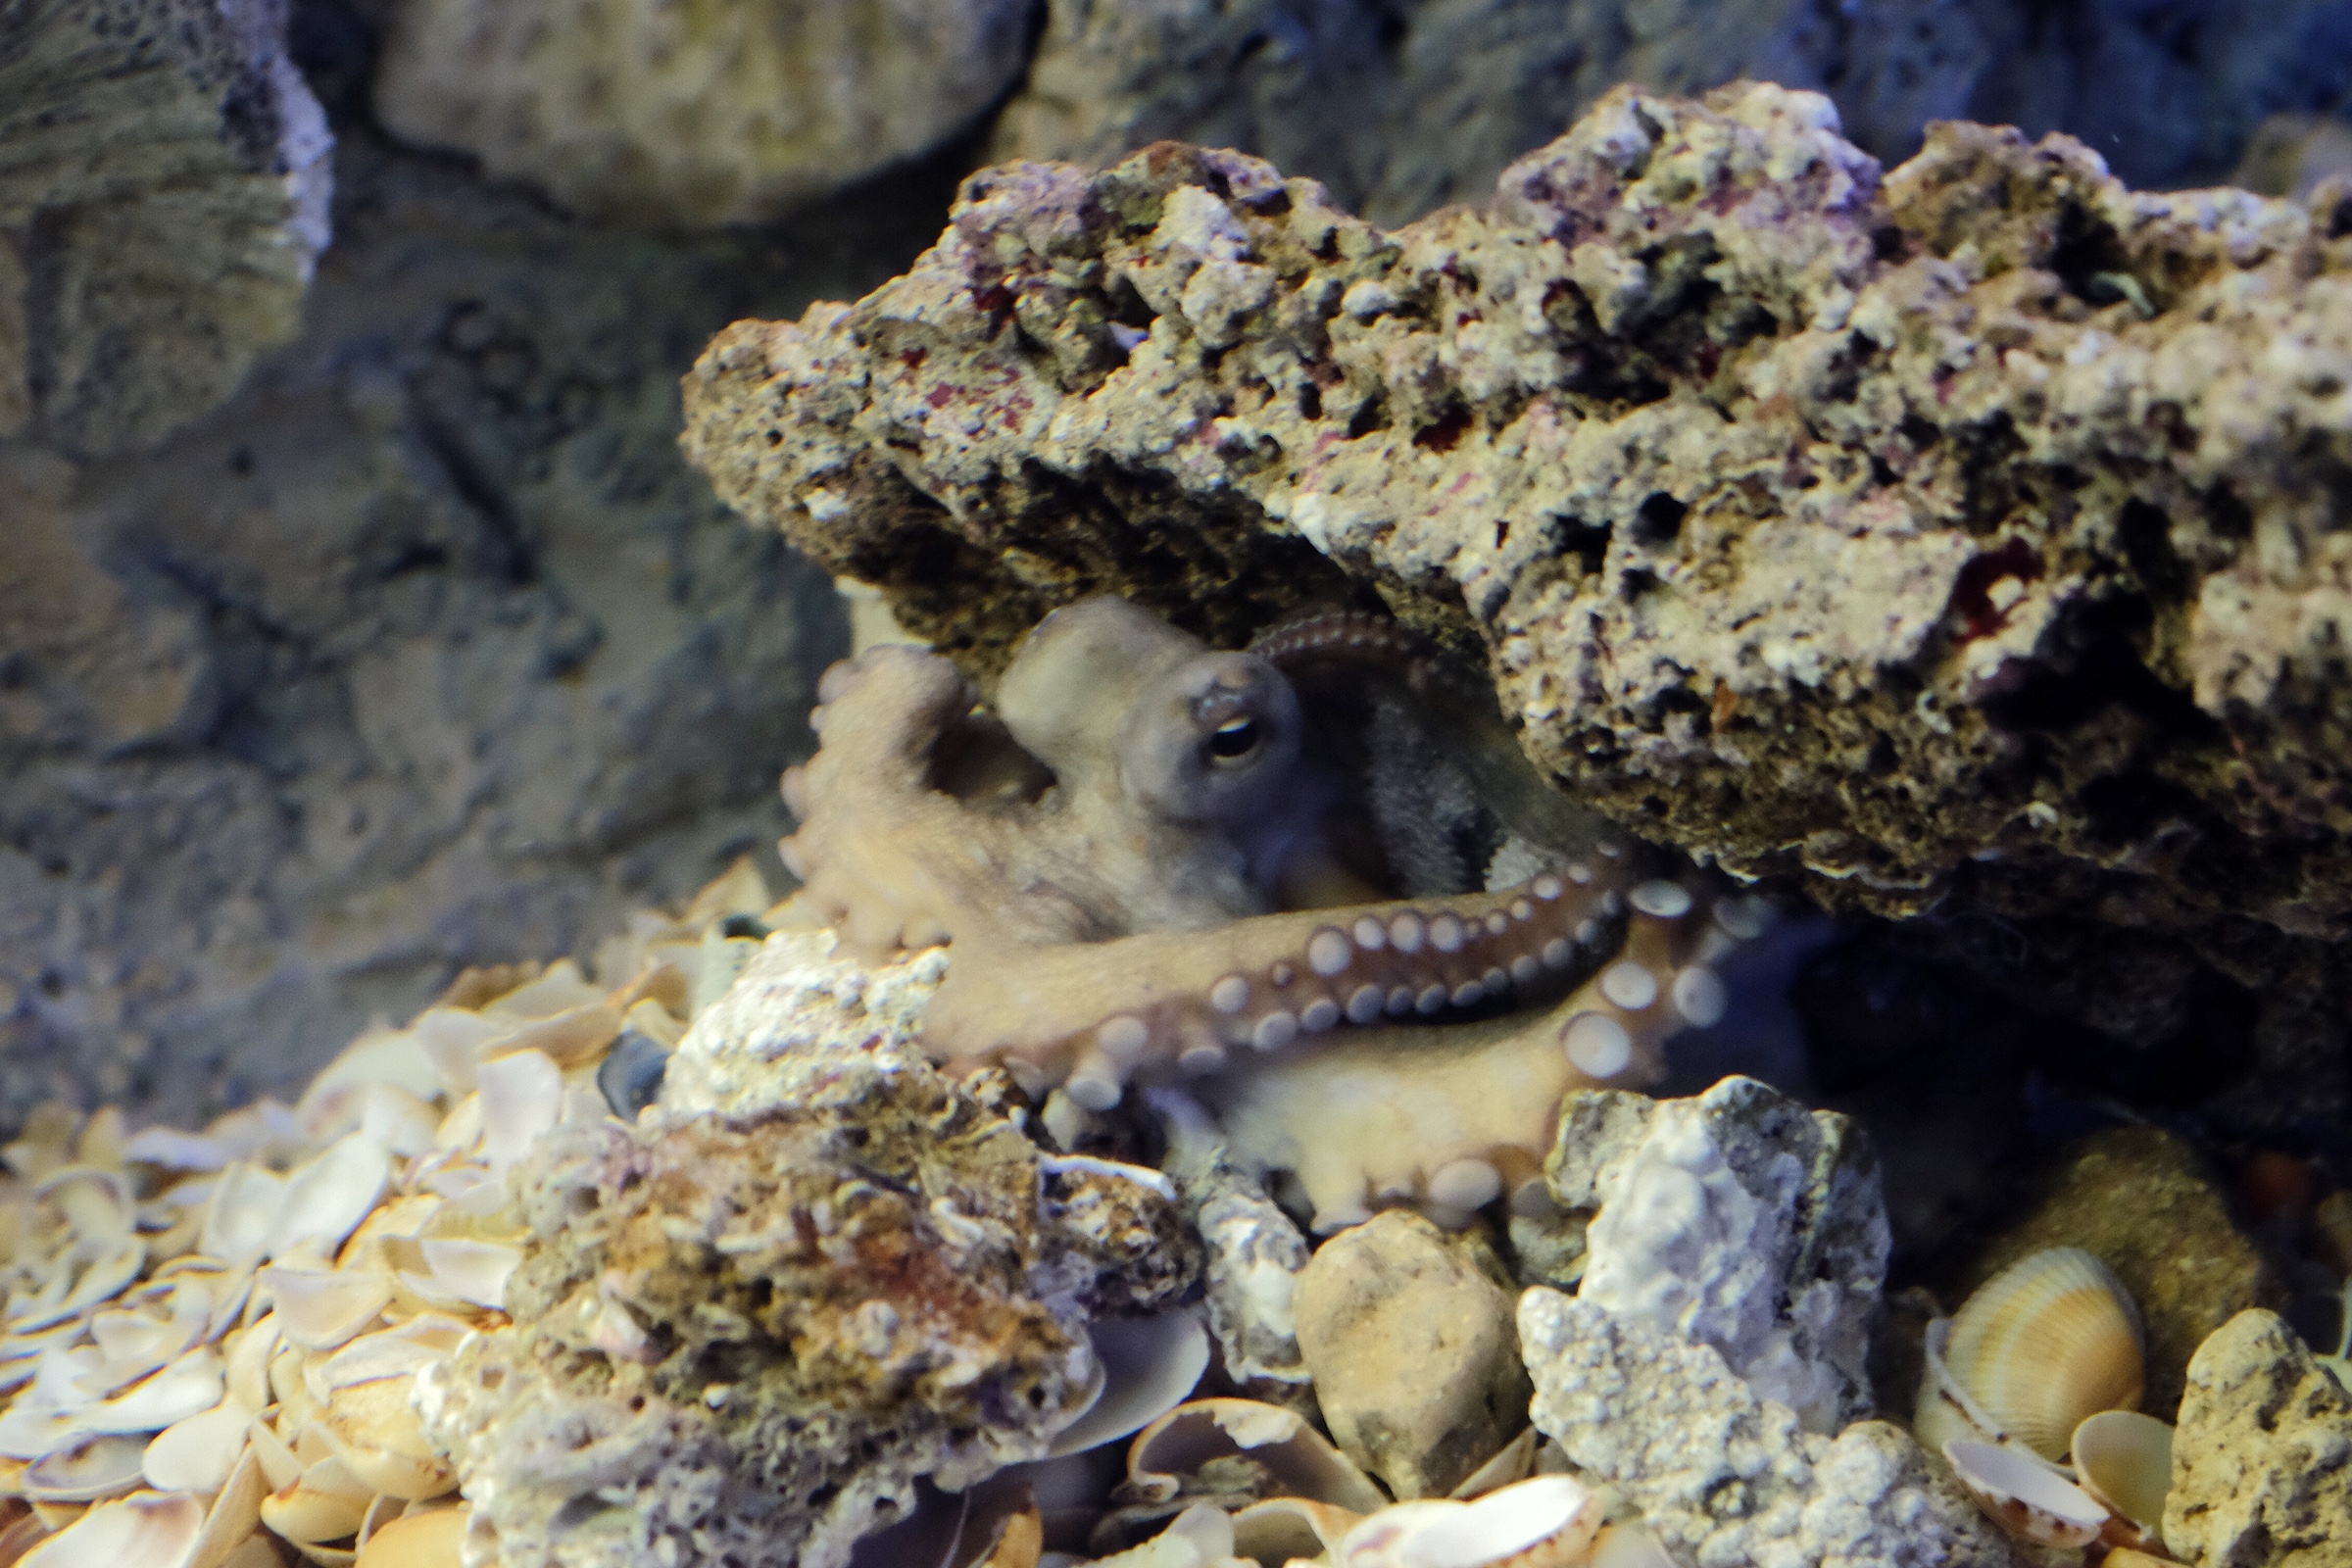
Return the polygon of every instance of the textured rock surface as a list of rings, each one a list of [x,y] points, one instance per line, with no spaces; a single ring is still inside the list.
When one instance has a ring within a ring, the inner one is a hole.
[[[1733,1077],[1695,1099],[1660,1102],[1617,1091],[1585,1091],[1564,1104],[1558,1144],[1545,1168],[1547,1187],[1571,1218],[1589,1219],[1580,1299],[1604,1307],[1621,1321],[1642,1321],[1715,1349],[1759,1395],[1796,1411],[1807,1431],[1828,1433],[1868,1412],[1873,1402],[1865,1358],[1886,1270],[1889,1235],[1875,1154],[1846,1116],[1815,1111],[1751,1079]]]
[[[883,579],[910,623],[988,663],[1040,608],[1093,587],[1122,586],[1222,631],[1295,599],[1373,583],[1409,617],[1482,643],[1533,755],[1602,808],[1746,871],[1805,870],[1823,895],[1906,911],[1969,888],[2181,925],[2240,912],[2316,934],[2352,922],[2337,792],[2352,776],[2325,669],[2336,592],[2324,504],[2352,252],[2301,208],[2227,193],[2134,196],[2081,147],[1949,124],[1890,178],[1838,135],[1825,101],[1759,85],[1692,104],[1622,92],[1504,177],[1492,213],[1447,212],[1393,235],[1357,222],[1261,163],[1165,147],[1100,175],[1028,165],[975,176],[945,238],[911,272],[853,308],[820,307],[797,326],[744,321],[716,340],[689,381],[689,449],[731,502],[843,570]]]
[[[1157,138],[1241,148],[1326,182],[1342,201],[1384,222],[1415,219],[1446,200],[1477,200],[1508,160],[1551,137],[1619,81],[1665,91],[1699,91],[1742,75],[1830,93],[1856,142],[1883,158],[1908,157],[1928,120],[1959,117],[2074,132],[2100,149],[2134,182],[2171,184],[2220,173],[2252,124],[2268,110],[2318,107],[2352,85],[2342,55],[2352,36],[2352,10],[2308,0],[2146,9],[2082,7],[2062,26],[2040,25],[2012,6],[1899,1],[1841,7],[1833,21],[1816,7],[1780,0],[1754,5],[1635,4],[1622,0],[1418,0],[1376,9],[1313,0],[1164,0],[1117,5],[1069,0],[1054,5],[1027,80],[995,128],[995,154],[1103,164]]]
[[[261,351],[293,336],[317,257],[327,243],[331,141],[321,108],[284,53],[284,5],[277,0],[27,0],[0,14],[0,437],[28,434],[81,452],[148,447],[233,392]]]
[[[1803,1431],[1789,1408],[1759,1397],[1711,1347],[1689,1343],[1651,1324],[1626,1321],[1597,1305],[1540,1287],[1524,1294],[1519,1306],[1519,1339],[1537,1389],[1534,1422],[1578,1466],[1616,1487],[1683,1561],[1704,1565],[1745,1563],[1790,1568],[1869,1563],[1888,1568],[2009,1568],[2023,1560],[1951,1479],[1932,1468],[1919,1446],[1897,1428],[1873,1420],[1848,1427],[1835,1438]]]
[[[2033,1182],[2026,1210],[1989,1245],[1950,1295],[1954,1309],[1969,1290],[2024,1256],[2050,1247],[2081,1247],[2108,1265],[2140,1307],[2145,1325],[2146,1384],[2140,1408],[2170,1421],[2180,1400],[2189,1359],[2215,1331],[2249,1307],[2280,1305],[2284,1295],[2261,1253],[2233,1220],[2227,1199],[2192,1149],[2180,1139],[2153,1127],[2099,1132],[2068,1150]]]
[[[694,225],[763,220],[893,164],[920,156],[972,122],[1020,74],[1028,10],[1010,0],[758,0],[749,4],[691,7],[633,0],[404,0],[394,10],[374,100],[385,126],[418,144],[473,152],[493,176],[530,180],[575,211],[615,219]]]
[[[291,1089],[375,1011],[407,1016],[465,965],[587,951],[633,906],[671,901],[784,829],[776,774],[807,747],[813,674],[841,647],[842,619],[821,573],[733,521],[675,454],[676,375],[710,329],[754,303],[861,286],[916,248],[881,218],[835,212],[758,241],[665,245],[586,230],[437,163],[389,152],[361,127],[338,147],[338,241],[321,262],[302,339],[268,358],[239,395],[151,455],[85,464],[19,447],[0,452],[9,532],[0,550],[0,1121],[56,1093],[192,1124],[260,1091]]]
[[[2352,1559],[2352,1397],[2316,1362],[2294,1332],[2270,1311],[2251,1310],[2234,1317],[2202,1346],[2188,1368],[2163,1528],[2165,1542],[2175,1552],[2207,1568],[2316,1568]]]
[[[1325,1242],[1298,1277],[1295,1300],[1298,1342],[1334,1441],[1400,1499],[1444,1495],[1524,1428],[1529,1388],[1517,1354],[1511,1297],[1480,1264],[1467,1240],[1449,1237],[1421,1215],[1396,1209]]]
[[[886,971],[861,984],[825,956],[829,936],[774,937],[727,1001],[704,1013],[679,1049],[679,1092],[635,1132],[611,1124],[554,1138],[516,1177],[532,1236],[506,1299],[517,1328],[470,1343],[427,1396],[434,1437],[458,1456],[464,1488],[503,1566],[792,1560],[810,1568],[841,1568],[855,1540],[911,1509],[917,1476],[956,1490],[1004,1463],[1037,1456],[1085,1385],[1091,1361],[1083,1324],[1094,1309],[1152,1310],[1184,1294],[1196,1274],[1171,1202],[1138,1184],[1059,1171],[990,1102],[988,1082],[955,1086],[905,1049],[906,1004],[928,981]],[[746,1086],[718,1112],[704,1096],[729,1076],[714,1061],[762,1061],[765,1102]],[[625,1312],[640,1334],[614,1336],[612,1313]]]
[[[729,501],[841,570],[884,583],[906,622],[982,670],[1049,605],[1123,588],[1219,640],[1237,640],[1300,601],[1377,593],[1406,618],[1487,661],[1533,760],[1604,812],[1744,873],[1794,873],[1823,901],[1889,912],[1985,913],[1984,963],[2104,1030],[2133,1012],[2216,1063],[2259,1061],[2268,1089],[2228,1113],[2272,1128],[2345,1102],[2339,965],[2324,945],[2352,931],[2352,711],[2329,674],[2342,576],[2328,477],[2344,459],[2333,391],[2352,364],[2352,244],[2304,208],[2231,193],[2133,194],[2081,145],[1949,123],[1889,175],[1838,136],[1823,100],[1758,85],[1692,103],[1620,92],[1503,177],[1494,206],[1382,232],[1259,162],[1162,146],[1099,175],[1029,164],[974,176],[945,236],[911,272],[858,304],[722,333],[688,382],[689,450]]]

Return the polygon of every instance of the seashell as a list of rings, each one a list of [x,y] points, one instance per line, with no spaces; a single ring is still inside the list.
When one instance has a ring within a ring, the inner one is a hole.
[[[273,1545],[261,1531],[259,1505],[268,1491],[252,1448],[248,1443],[231,1471],[227,1481],[215,1497],[187,1568],[230,1568],[251,1555],[245,1549],[257,1542],[270,1547],[270,1557],[257,1568],[282,1568]]]
[[[1131,1489],[1145,1501],[1167,1502],[1183,1493],[1182,1478],[1196,1476],[1211,1461],[1246,1458],[1265,1478],[1265,1492],[1328,1503],[1367,1516],[1388,1505],[1388,1499],[1361,1471],[1297,1413],[1281,1407],[1240,1398],[1211,1398],[1182,1404],[1147,1426],[1137,1437],[1128,1456]]]
[[[476,1074],[492,1060],[519,1052],[535,1052],[545,1055],[562,1067],[583,1066],[599,1058],[622,1030],[621,1013],[601,997],[595,1001],[520,1025],[487,1047]]]
[[[1931,1327],[1928,1360],[1914,1420],[1915,1436],[1933,1450],[1949,1442],[2017,1440],[2047,1459],[2061,1458],[2076,1427],[2091,1413],[2136,1406],[2144,1384],[2137,1309],[2105,1266],[2084,1250],[2064,1247],[2034,1253],[1998,1274],[1969,1298],[1940,1336]]]
[[[1102,1367],[1102,1387],[1089,1404],[1054,1436],[1046,1453],[1049,1458],[1079,1452],[1130,1436],[1181,1404],[1200,1380],[1209,1359],[1208,1336],[1197,1314],[1178,1310],[1144,1319],[1102,1319],[1088,1326],[1097,1362]]]
[[[383,1149],[360,1133],[344,1135],[286,1178],[283,1202],[270,1230],[271,1256],[282,1255],[308,1243],[331,1256],[384,1196],[390,1172],[388,1156]]]
[[[1565,1568],[1582,1561],[1602,1524],[1607,1505],[1600,1494],[1567,1475],[1545,1475],[1509,1485],[1469,1503],[1435,1498],[1395,1505],[1362,1521],[1341,1543],[1332,1560],[1341,1568]]]
[[[387,1274],[362,1269],[313,1269],[271,1265],[259,1271],[258,1284],[271,1295],[278,1331],[285,1341],[306,1350],[334,1350],[372,1325],[393,1298],[392,1282]]]
[[[138,1489],[142,1482],[140,1456],[145,1445],[141,1439],[113,1435],[90,1436],[36,1459],[24,1468],[22,1479],[24,1494],[29,1500],[47,1502],[89,1502],[120,1496]]]
[[[230,1152],[220,1142],[203,1135],[159,1126],[148,1128],[131,1137],[122,1149],[125,1162],[148,1164],[165,1170],[208,1173],[218,1171],[229,1162]]]
[[[1540,1435],[1533,1426],[1525,1429],[1458,1484],[1448,1495],[1456,1500],[1470,1500],[1529,1477],[1534,1471]]]
[[[468,1526],[468,1510],[461,1506],[406,1513],[373,1531],[357,1553],[356,1568],[459,1568],[462,1544]]]
[[[363,1122],[368,1090],[379,1087],[396,1090],[419,1102],[430,1101],[445,1089],[442,1077],[411,1029],[394,1030],[378,1024],[362,1033],[311,1081],[294,1110],[305,1137],[321,1142],[341,1135]]]
[[[558,1124],[564,1089],[560,1066],[545,1054],[527,1049],[482,1064],[477,1071],[484,1151],[493,1171],[501,1172],[527,1153],[532,1146]]]
[[[381,1379],[408,1376],[446,1359],[469,1328],[457,1320],[427,1313],[391,1328],[359,1337],[315,1365],[325,1390],[332,1391]]]
[[[122,1308],[95,1313],[88,1322],[89,1337],[105,1359],[97,1381],[90,1385],[94,1393],[110,1394],[159,1369],[201,1342],[209,1325],[212,1304],[204,1290],[183,1282]]]
[[[95,1506],[61,1533],[42,1541],[19,1560],[18,1568],[89,1568],[98,1563],[120,1568],[179,1568],[190,1560],[204,1522],[204,1507],[190,1495],[144,1494]]]
[[[271,1423],[273,1408],[258,1415],[249,1423],[247,1431],[250,1447],[268,1491],[274,1492],[286,1491],[299,1481],[305,1464],[278,1435]]]
[[[269,1367],[281,1348],[278,1325],[274,1312],[268,1313],[240,1332],[229,1348],[223,1383],[228,1396],[257,1411],[273,1402],[269,1385]]]
[[[2108,1518],[2108,1509],[2046,1463],[2018,1448],[1968,1440],[1957,1440],[1945,1443],[1943,1453],[1963,1485],[1990,1518],[2018,1541],[2058,1547],[2081,1547],[2097,1539]]]
[[[80,1412],[36,1404],[23,1397],[0,1414],[0,1458],[29,1462],[87,1434],[77,1417]]]
[[[264,1168],[238,1160],[221,1170],[207,1209],[198,1245],[203,1253],[234,1263],[254,1261],[268,1253],[273,1225],[284,1200],[285,1179]]]
[[[50,1533],[48,1527],[34,1514],[27,1512],[15,1518],[0,1530],[0,1568],[17,1568],[28,1551]]]
[[[444,1494],[456,1484],[455,1470],[431,1447],[412,1400],[412,1377],[371,1380],[337,1390],[321,1424],[334,1452],[356,1481],[370,1492],[405,1500],[420,1500]]]
[[[502,1308],[506,1282],[522,1257],[519,1249],[502,1244],[451,1238],[425,1238],[418,1245],[434,1283],[463,1302],[497,1310]]]
[[[408,1029],[418,1050],[437,1073],[447,1093],[460,1096],[470,1094],[475,1086],[475,1072],[489,1046],[512,1031],[512,1020],[487,1017],[470,1009],[436,1006],[416,1017]]]
[[[1250,1504],[1232,1514],[1236,1555],[1260,1562],[1319,1561],[1336,1548],[1363,1517],[1351,1510],[1298,1497],[1280,1497]]]
[[[1626,1524],[1603,1525],[1595,1538],[1585,1568],[1680,1568],[1654,1535],[1641,1526]]]
[[[2161,1530],[2171,1479],[2174,1428],[2158,1419],[2132,1411],[2111,1410],[2089,1416],[2076,1430],[2070,1446],[2081,1488],[2116,1515],[2102,1536],[2111,1545],[2163,1549]]]
[[[1223,1568],[1235,1557],[1235,1530],[1229,1515],[1213,1504],[1200,1503],[1187,1508],[1173,1519],[1161,1534],[1129,1550],[1097,1561],[1091,1568]]]
[[[134,1206],[126,1178],[118,1170],[76,1164],[58,1168],[34,1184],[31,1195],[54,1205],[78,1238],[89,1241],[118,1241],[133,1232]]]
[[[187,1353],[121,1394],[79,1414],[85,1430],[125,1434],[153,1434],[176,1422],[214,1407],[222,1396],[224,1366],[219,1355],[207,1348]]]
[[[245,1452],[251,1410],[226,1399],[213,1408],[171,1424],[145,1446],[140,1468],[148,1484],[160,1491],[213,1494],[224,1488]]]
[[[264,1163],[297,1153],[308,1142],[294,1109],[273,1100],[264,1099],[220,1116],[204,1129],[205,1135],[222,1145],[232,1160]]]
[[[146,1261],[147,1246],[126,1230],[121,1239],[96,1241],[74,1250],[73,1266],[58,1269],[49,1287],[11,1313],[7,1324],[12,1333],[28,1333],[54,1327],[111,1299],[139,1277]]]
[[[577,963],[567,957],[550,964],[535,978],[497,997],[479,1008],[483,1016],[507,1021],[550,1018],[572,1009],[605,1002],[605,994],[585,979]]]
[[[424,1099],[401,1087],[388,1084],[369,1084],[361,1093],[357,1132],[398,1156],[411,1157],[431,1151],[441,1118],[440,1112]]]
[[[373,1499],[336,1459],[327,1458],[308,1467],[293,1484],[264,1496],[259,1508],[261,1523],[298,1546],[324,1544],[355,1536]]]

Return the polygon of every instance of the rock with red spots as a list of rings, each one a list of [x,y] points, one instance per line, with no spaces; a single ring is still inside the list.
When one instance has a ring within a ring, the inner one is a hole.
[[[1162,142],[1104,172],[1016,163],[969,178],[939,244],[866,299],[722,332],[686,381],[687,451],[733,506],[841,572],[881,584],[904,622],[984,679],[1046,610],[1107,589],[1228,647],[1306,604],[1374,602],[1485,667],[1538,770],[1609,818],[1744,875],[1787,876],[1832,906],[1991,917],[1941,927],[2034,1004],[2180,1059],[2258,1064],[2261,1080],[2227,1103],[2232,1125],[2273,1134],[2350,1107],[2339,942],[2352,933],[2352,690],[2334,674],[2352,612],[2352,534],[2341,531],[2342,388],[2352,382],[2352,239],[2332,198],[2305,206],[2232,191],[2132,192],[2081,142],[1947,122],[1890,172],[1844,139],[1824,98],[1743,83],[1690,101],[1621,88],[1500,177],[1494,200],[1383,230],[1259,160]]]
[[[1494,202],[1384,231],[1338,209],[1319,186],[1245,157],[1161,143],[1103,172],[1026,163],[974,175],[938,246],[866,300],[721,333],[687,381],[688,450],[731,503],[841,571],[882,583],[906,624],[985,673],[1046,608],[1108,588],[1232,643],[1299,602],[1375,594],[1456,649],[1480,650],[1535,761],[1603,812],[1747,873],[1793,872],[1830,902],[1904,913],[1958,896],[2017,912],[2101,905],[2113,917],[2188,931],[2239,916],[2328,937],[2352,930],[2352,698],[2328,675],[2351,561],[2331,528],[2337,392],[2352,368],[2352,248],[2323,212],[2230,191],[2132,193],[2078,142],[1947,122],[1891,172],[1845,141],[1822,97],[1747,83],[1691,102],[1622,89],[1501,177]]]

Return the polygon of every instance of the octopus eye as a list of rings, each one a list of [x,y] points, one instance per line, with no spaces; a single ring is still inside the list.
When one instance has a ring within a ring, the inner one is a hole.
[[[1208,750],[1212,762],[1219,765],[1231,765],[1246,760],[1258,750],[1261,739],[1259,725],[1253,717],[1238,716],[1218,725],[1208,737]]]

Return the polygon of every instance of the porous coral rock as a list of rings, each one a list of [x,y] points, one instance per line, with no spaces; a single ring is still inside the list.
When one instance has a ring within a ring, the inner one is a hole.
[[[697,225],[758,221],[938,145],[970,122],[1015,79],[1022,62],[1028,12],[1006,0],[843,0],[689,7],[626,0],[403,0],[394,14],[376,83],[375,108],[389,129],[421,144],[475,153],[494,176],[533,180],[569,208],[596,216]]]
[[[1383,233],[1257,160],[1162,144],[1105,172],[1018,164],[968,180],[949,230],[909,273],[854,306],[816,306],[799,324],[744,321],[717,337],[688,381],[688,450],[731,503],[846,573],[882,583],[908,626],[984,668],[1047,607],[1107,587],[1215,628],[1265,623],[1286,604],[1373,584],[1408,619],[1485,653],[1534,760],[1607,813],[1747,873],[1797,872],[1824,899],[1902,913],[1956,897],[2016,910],[2099,906],[2115,918],[2192,931],[2239,915],[2302,934],[2352,931],[2352,754],[2340,689],[2326,678],[2340,588],[2325,495],[2340,442],[2329,398],[2352,355],[2352,249],[2320,214],[2232,192],[2132,193],[2079,143],[1945,122],[1890,175],[1846,141],[1823,98],[1745,83],[1689,102],[1621,89],[1500,179],[1494,202]]]
[[[1833,1438],[1803,1430],[1793,1410],[1758,1396],[1713,1349],[1646,1321],[1625,1319],[1595,1303],[1538,1287],[1522,1296],[1517,1316],[1521,1347],[1536,1387],[1534,1422],[1578,1468],[1616,1488],[1682,1563],[1713,1568],[1748,1563],[1760,1568],[2019,1568],[2025,1558],[1900,1429],[1876,1420],[1855,1423]]]
[[[936,975],[865,978],[825,958],[832,937],[789,932],[772,939],[733,993],[678,1048],[678,1100],[659,1105],[636,1132],[610,1122],[553,1138],[517,1176],[531,1242],[507,1293],[516,1329],[474,1342],[431,1384],[428,1428],[457,1456],[479,1537],[501,1565],[622,1563],[674,1552],[678,1561],[789,1558],[810,1568],[840,1568],[857,1538],[905,1515],[918,1476],[956,1489],[1009,1462],[1036,1457],[1084,1395],[1093,1363],[1083,1325],[1098,1306],[1150,1310],[1184,1293],[1198,1268],[1167,1200],[1112,1175],[1059,1170],[981,1095],[938,1075],[906,1046],[907,1008]],[[762,1069],[763,1097],[737,1073],[753,1060]]]
[[[99,452],[150,445],[234,392],[260,351],[293,336],[316,258],[327,243],[331,142],[320,107],[284,52],[284,6],[274,0],[31,0],[0,14],[0,436],[26,432],[70,449]]]
[[[1295,1299],[1298,1340],[1324,1417],[1342,1449],[1384,1482],[1398,1499],[1445,1495],[1523,1430],[1529,1386],[1517,1353],[1510,1296],[1482,1265],[1473,1238],[1449,1237],[1419,1214],[1392,1210],[1338,1235],[1318,1250],[1298,1276]]]
[[[2205,1342],[2190,1362],[2173,1450],[2175,1464],[2161,1531],[2168,1548],[2204,1568],[2316,1568],[2352,1559],[2352,1396],[2318,1363],[2293,1330],[2269,1310],[2239,1312]]]
[[[1794,1410],[1807,1432],[1832,1433],[1872,1408],[1866,1357],[1891,1245],[1875,1157],[1859,1129],[1838,1112],[1814,1111],[1752,1079],[1732,1077],[1695,1099],[1658,1102],[1619,1091],[1588,1090],[1568,1097],[1545,1177],[1551,1196],[1586,1232],[1580,1300],[1713,1348],[1763,1397]]]

